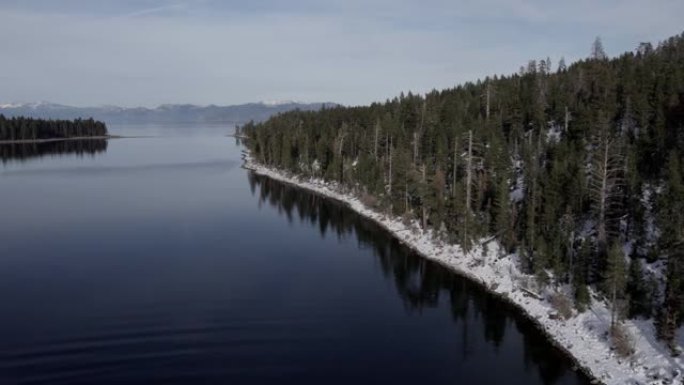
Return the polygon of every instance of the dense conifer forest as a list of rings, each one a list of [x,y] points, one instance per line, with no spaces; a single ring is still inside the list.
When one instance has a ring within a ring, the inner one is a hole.
[[[61,120],[48,120],[20,117],[7,118],[0,113],[0,141],[29,140],[52,139],[78,137],[107,136],[107,130],[106,125],[102,122],[91,119]]]
[[[623,317],[652,317],[659,337],[668,344],[674,341],[676,330],[684,322],[684,73],[684,33],[656,45],[642,43],[633,51],[608,59],[599,39],[595,40],[588,58],[567,66],[562,58],[555,66],[550,59],[533,60],[510,76],[495,76],[423,95],[407,94],[365,107],[335,107],[316,112],[286,112],[259,124],[251,123],[240,128],[255,161],[291,173],[330,180],[376,209],[406,218],[406,224],[414,224],[466,249],[485,238],[495,236],[508,252],[517,254],[527,270],[543,285],[567,285],[572,288],[576,308],[582,312],[592,299],[591,292],[599,293],[612,306],[615,322]]]

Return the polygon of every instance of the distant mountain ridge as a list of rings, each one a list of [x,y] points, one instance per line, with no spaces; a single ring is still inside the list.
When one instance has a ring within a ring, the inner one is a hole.
[[[189,104],[164,104],[155,108],[137,107],[132,108],[113,106],[83,107],[76,107],[46,102],[0,104],[0,113],[8,117],[22,116],[46,119],[64,119],[91,118],[109,123],[244,123],[252,120],[258,122],[263,121],[276,114],[297,109],[308,111],[319,110],[324,107],[336,107],[337,103],[304,103],[289,101],[269,101],[225,106],[210,105],[204,106]]]

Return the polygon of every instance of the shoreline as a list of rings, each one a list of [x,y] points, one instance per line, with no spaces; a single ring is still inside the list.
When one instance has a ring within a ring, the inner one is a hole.
[[[107,140],[112,139],[133,138],[137,137],[122,136],[118,135],[107,135],[105,136],[82,136],[78,137],[56,138],[34,139],[3,140],[0,140],[0,145],[7,144],[22,144],[43,143],[65,141],[95,140]]]
[[[224,136],[226,137],[230,137],[240,139],[248,139],[248,137],[244,135],[228,134]]]
[[[500,256],[498,243],[489,238],[481,240],[471,251],[466,253],[458,245],[448,245],[434,239],[431,230],[426,231],[414,230],[403,224],[400,218],[393,218],[364,206],[354,195],[338,193],[336,184],[320,180],[289,176],[281,171],[255,163],[245,151],[243,168],[264,176],[301,188],[343,204],[365,218],[373,221],[399,241],[425,258],[437,263],[483,287],[487,292],[513,306],[525,317],[530,320],[552,345],[564,352],[574,365],[596,383],[602,383],[607,385],[628,383],[641,384],[659,384],[682,379],[684,367],[680,357],[671,357],[664,346],[654,340],[654,333],[651,322],[646,320],[625,320],[624,325],[633,336],[636,353],[632,358],[623,359],[615,355],[606,336],[610,321],[610,311],[604,303],[594,298],[591,307],[583,313],[575,313],[567,320],[554,319],[555,311],[546,297],[554,292],[549,288],[539,293],[534,293],[520,284],[529,281],[530,276],[518,271],[516,255]]]

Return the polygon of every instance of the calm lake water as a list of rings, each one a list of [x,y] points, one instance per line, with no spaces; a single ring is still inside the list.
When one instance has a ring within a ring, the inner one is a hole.
[[[364,383],[413,384],[588,384],[587,378],[571,370],[571,362],[548,344],[532,325],[493,297],[436,264],[421,259],[372,224],[339,205],[241,169],[241,147],[223,135],[231,129],[218,126],[141,127],[114,127],[111,132],[132,135],[160,135],[164,137],[117,139],[71,151],[67,149],[12,149],[22,155],[0,165],[0,384],[263,384],[331,384]]]

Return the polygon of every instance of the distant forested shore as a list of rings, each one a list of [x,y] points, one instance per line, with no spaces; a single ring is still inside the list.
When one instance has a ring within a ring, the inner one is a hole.
[[[98,137],[104,137],[108,136],[108,131],[105,123],[91,119],[59,120],[49,120],[21,117],[6,118],[4,115],[0,114],[0,141],[28,141],[58,139]]]

